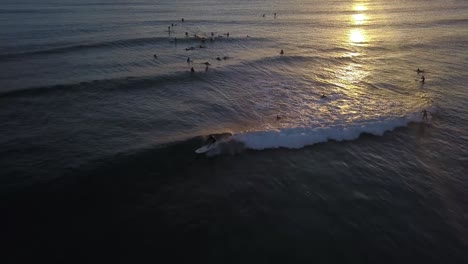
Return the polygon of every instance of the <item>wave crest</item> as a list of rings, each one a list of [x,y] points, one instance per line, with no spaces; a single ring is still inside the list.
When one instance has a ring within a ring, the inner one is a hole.
[[[379,120],[367,121],[350,124],[339,124],[334,126],[324,127],[306,127],[290,128],[278,130],[248,132],[235,135],[230,139],[238,142],[242,142],[245,148],[259,150],[277,148],[285,148],[296,149],[315,144],[326,142],[331,140],[340,141],[344,141],[357,139],[362,134],[370,134],[378,136],[382,136],[385,132],[394,130],[395,128],[407,126],[411,122],[418,122],[422,121],[421,117],[418,113],[414,113],[409,116],[405,117],[388,118]]]

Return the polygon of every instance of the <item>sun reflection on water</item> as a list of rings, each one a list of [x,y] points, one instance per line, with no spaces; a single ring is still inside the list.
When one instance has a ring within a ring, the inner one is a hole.
[[[360,82],[368,76],[369,72],[365,64],[361,64],[359,59],[365,50],[357,49],[352,54],[342,55],[350,59],[342,64],[336,71],[338,77],[335,84],[341,87],[346,87],[345,93],[352,98],[360,89]],[[369,23],[368,20],[367,7],[361,4],[351,6],[355,13],[348,16],[351,20],[350,26],[345,33],[346,38],[343,40],[345,45],[350,45],[358,47],[363,47],[367,45],[369,41],[368,33],[362,25]]]
[[[362,25],[366,22],[364,21],[368,18],[363,14],[355,14],[352,16],[354,24],[358,25]]]
[[[367,9],[367,7],[365,5],[361,4],[357,4],[353,6],[353,10],[356,11],[366,11]]]
[[[365,32],[361,29],[351,29],[349,34],[349,38],[352,43],[362,43],[366,41],[366,37]]]
[[[355,11],[359,11],[352,15],[351,16],[351,21],[352,25],[362,26],[363,25],[367,23],[368,18],[366,14],[365,15],[365,11],[367,11],[367,7],[363,4],[356,4],[351,8]],[[349,41],[353,44],[361,44],[368,41],[368,38],[364,29],[360,27],[358,28],[357,27],[350,29],[350,30],[348,34]]]

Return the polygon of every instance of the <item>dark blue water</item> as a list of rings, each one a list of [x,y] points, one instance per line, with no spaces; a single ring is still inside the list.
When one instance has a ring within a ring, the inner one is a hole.
[[[463,1],[176,1],[23,1],[2,1],[0,5],[0,178],[1,235],[7,264],[40,260],[52,262],[140,262],[147,261],[223,263],[468,263],[468,117],[466,84],[468,80],[468,5]],[[219,140],[208,154],[194,154],[211,133]],[[428,121],[422,118],[421,110],[428,110]]]

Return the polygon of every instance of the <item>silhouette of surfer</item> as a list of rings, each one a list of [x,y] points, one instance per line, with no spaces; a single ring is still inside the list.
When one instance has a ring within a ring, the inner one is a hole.
[[[424,74],[421,78],[421,82],[424,83],[425,81],[425,79]]]
[[[427,111],[426,109],[423,109],[421,113],[422,113],[423,117],[424,118],[422,119],[427,121],[428,120]]]
[[[192,67],[190,71],[192,72],[190,73],[194,73],[195,71],[193,67]]]
[[[216,140],[214,136],[212,135],[210,135],[207,140],[205,144],[209,147],[215,143],[216,143]]]
[[[283,49],[281,49],[280,54],[283,55],[284,53]]]

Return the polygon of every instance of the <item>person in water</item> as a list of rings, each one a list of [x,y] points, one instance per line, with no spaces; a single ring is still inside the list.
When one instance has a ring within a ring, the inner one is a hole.
[[[155,53],[153,56],[156,60],[158,57]]]
[[[281,49],[280,54],[283,55],[284,53],[283,49]]]
[[[207,140],[206,143],[206,145],[211,146],[212,144],[216,143],[216,139],[215,138],[213,135],[210,135]]]
[[[424,74],[421,78],[421,82],[424,83],[425,81],[425,79]]]
[[[193,67],[191,67],[191,71],[190,69],[191,73],[192,73],[196,72],[195,71]]]
[[[189,57],[187,59],[187,63],[190,63],[191,61]]]
[[[421,113],[422,113],[423,117],[424,118],[422,119],[427,121],[428,120],[427,111],[426,109],[423,109]]]

